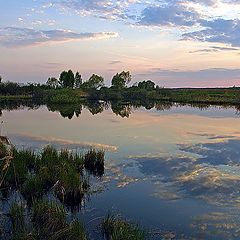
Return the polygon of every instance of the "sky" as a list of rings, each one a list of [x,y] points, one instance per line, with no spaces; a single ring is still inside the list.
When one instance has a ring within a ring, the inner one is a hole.
[[[23,83],[32,82],[46,82],[48,77],[58,77],[61,71],[70,69],[80,72],[86,81],[93,73],[101,75],[105,78],[106,85],[110,84],[112,76],[121,71],[130,71],[133,77],[132,84],[144,80],[151,80],[162,87],[205,87],[240,86],[240,0],[20,0],[0,0],[0,73],[4,81],[11,81]]]

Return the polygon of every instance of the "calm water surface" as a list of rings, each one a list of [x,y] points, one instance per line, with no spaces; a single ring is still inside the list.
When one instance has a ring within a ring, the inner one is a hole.
[[[61,148],[67,147],[77,151],[83,151],[92,147],[104,148],[106,152],[106,160],[105,173],[102,178],[95,181],[93,192],[82,211],[74,213],[87,224],[91,221],[92,226],[97,225],[99,218],[106,215],[110,212],[120,214],[130,220],[138,223],[146,228],[151,230],[155,239],[205,239],[240,239],[240,164],[240,117],[234,107],[223,108],[214,106],[204,109],[187,106],[174,106],[164,110],[159,107],[148,110],[142,107],[138,108],[127,107],[118,115],[114,114],[111,108],[104,108],[102,112],[98,114],[86,108],[81,109],[75,116],[60,115],[59,111],[49,111],[47,107],[43,106],[36,109],[29,109],[25,107],[13,111],[3,110],[1,118],[4,122],[2,129],[2,133],[7,135],[18,148],[25,148],[40,149],[47,144],[55,145]],[[94,228],[89,226],[92,236],[97,238]]]

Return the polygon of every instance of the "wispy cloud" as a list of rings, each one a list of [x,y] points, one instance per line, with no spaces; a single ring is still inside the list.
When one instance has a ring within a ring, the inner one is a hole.
[[[215,52],[230,51],[230,52],[233,51],[240,51],[240,48],[231,47],[227,47],[213,46],[209,46],[209,48],[200,49],[192,51],[189,51],[189,53],[206,53]]]
[[[18,142],[27,143],[31,142],[32,145],[43,146],[49,144],[63,148],[69,147],[73,149],[80,148],[98,148],[103,149],[107,151],[111,151],[114,152],[118,150],[118,146],[104,144],[88,142],[75,141],[64,139],[52,137],[35,136],[30,134],[19,133],[14,135],[15,136],[11,136],[13,140],[17,140]]]
[[[37,45],[46,43],[57,42],[75,41],[84,40],[88,40],[105,39],[117,37],[119,35],[115,32],[106,32],[88,33],[90,32],[82,33],[78,33],[68,30],[36,30],[28,28],[6,27],[4,28],[0,28],[0,45],[7,47],[20,47]]]
[[[120,64],[122,62],[119,60],[114,60],[109,63],[111,65]]]
[[[240,27],[239,19],[227,19],[223,16],[221,16],[221,4],[228,4],[226,5],[236,4],[240,5],[240,0],[151,0],[147,1],[133,0],[62,0],[55,0],[54,6],[66,12],[74,13],[83,16],[90,16],[112,20],[122,20],[134,26],[155,27],[163,28],[164,27],[173,27],[180,32],[175,36],[179,39],[204,42],[211,42],[222,43],[234,46],[240,46]],[[219,16],[209,13],[204,13],[203,9],[207,7],[212,9],[216,12],[220,12]],[[208,50],[207,52],[212,52]]]
[[[62,11],[66,11],[70,10],[71,12],[73,11],[78,14],[84,16],[88,15],[92,15],[96,17],[115,20],[116,19],[124,19],[128,18],[128,6],[132,5],[139,2],[138,0],[117,0],[119,1],[111,0],[57,0],[59,1],[55,1],[55,6],[61,7]]]
[[[203,42],[215,42],[219,43],[230,44],[231,46],[240,47],[240,20],[238,19],[231,20],[219,19],[214,19],[216,20],[208,21],[201,21],[201,25],[206,28],[205,29],[188,33],[183,34],[183,39],[186,40],[195,40]]]

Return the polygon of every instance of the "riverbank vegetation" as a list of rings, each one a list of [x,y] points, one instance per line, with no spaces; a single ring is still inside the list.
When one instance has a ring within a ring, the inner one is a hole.
[[[107,240],[145,240],[147,235],[145,231],[141,229],[138,225],[134,224],[130,224],[129,222],[123,220],[123,219],[108,215],[104,220],[103,220],[101,225],[104,238]]]
[[[59,78],[51,77],[47,80],[46,84],[29,84],[21,86],[19,84],[10,82],[4,82],[0,83],[0,101],[29,98],[40,100],[44,103],[57,103],[62,104],[79,103],[84,98],[95,100],[116,101],[116,100],[126,102],[140,100],[150,101],[151,100],[168,102],[191,103],[227,104],[240,104],[240,87],[220,88],[192,88],[172,89],[161,87],[149,80],[130,84],[132,83],[132,77],[129,71],[124,71],[117,73],[112,77],[111,84],[109,87],[105,86],[103,77],[98,75],[94,74],[87,80],[83,81],[81,74],[78,72],[75,73],[71,70],[61,72]]]
[[[41,240],[48,239],[61,240],[65,239],[78,240],[85,240],[89,239],[88,233],[84,225],[76,216],[75,212],[80,211],[91,194],[91,189],[92,185],[91,178],[101,178],[104,173],[104,160],[105,156],[104,151],[92,149],[84,153],[74,153],[65,149],[59,150],[51,146],[47,146],[41,151],[37,153],[29,150],[17,150],[13,146],[9,149],[2,143],[0,147],[1,152],[0,169],[0,201],[2,205],[7,206],[1,214],[0,225],[0,238],[18,240],[22,239]],[[143,231],[136,226],[118,218],[111,217],[104,219],[98,224],[101,228],[102,239],[108,240],[133,239],[145,239],[137,236],[143,236]]]

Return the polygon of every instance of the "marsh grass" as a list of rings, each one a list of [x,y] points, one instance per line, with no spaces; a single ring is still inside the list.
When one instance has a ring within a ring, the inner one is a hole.
[[[36,198],[38,198],[42,196],[44,192],[43,184],[41,180],[38,175],[29,174],[26,179],[26,180],[23,184],[20,191],[21,191],[21,193],[25,198],[25,199],[29,201],[33,201]]]
[[[103,221],[101,225],[103,234],[105,240],[143,240],[146,238],[146,234],[138,225],[130,223],[117,217],[108,215]]]
[[[26,211],[22,203],[16,202],[14,202],[11,206],[9,212],[9,217],[11,222],[12,228],[12,235],[11,239],[14,240],[35,240],[36,238],[35,233],[34,231],[30,232],[29,229],[30,228],[29,224],[27,224],[26,216]]]
[[[9,214],[12,225],[13,232],[16,232],[21,233],[25,232],[25,225],[24,210],[24,206],[23,208],[22,204],[19,204],[15,202],[11,205],[9,212]]]
[[[45,194],[52,191],[54,192],[61,202],[71,205],[80,205],[84,197],[84,195],[88,193],[90,186],[88,172],[95,175],[102,175],[104,171],[104,152],[102,151],[91,150],[85,154],[80,154],[74,153],[65,149],[58,151],[53,146],[46,146],[41,153],[36,154],[28,150],[13,150],[13,156],[11,161],[5,165],[7,169],[4,180],[4,187],[13,190],[19,190],[25,199],[32,202],[36,199],[40,198]]]
[[[85,193],[87,193],[90,186],[89,181],[89,179],[82,174],[82,175],[77,172],[72,166],[64,166],[66,167],[62,168],[59,174],[59,180],[55,188],[55,192],[60,200],[60,201],[65,203],[71,206],[81,204],[82,201],[84,197]]]
[[[44,236],[50,236],[60,230],[66,227],[67,225],[66,216],[66,212],[64,208],[61,204],[56,203],[55,201],[41,200],[40,201],[36,201],[33,203],[32,212],[32,221],[38,232]]]
[[[44,200],[40,200],[33,203],[32,212],[32,218],[33,224],[37,232],[38,239],[64,240],[88,240],[87,235],[84,227],[82,223],[76,220],[72,221],[73,222],[68,223],[67,218],[67,212],[64,207],[60,204],[54,201]]]
[[[22,185],[27,178],[28,172],[31,170],[35,163],[36,159],[36,155],[30,151],[26,150],[17,151],[15,148],[13,151],[13,159],[10,164],[8,168],[8,172],[6,176],[6,182],[11,185],[15,187],[17,187],[20,185]]]
[[[51,146],[46,146],[39,154],[28,150],[21,150],[13,149],[11,159],[6,160],[1,162],[1,177],[4,171],[3,187],[14,194],[19,195],[18,202],[14,202],[6,214],[9,218],[11,224],[10,239],[23,240],[69,240],[85,240],[89,239],[82,223],[76,220],[70,221],[74,215],[68,216],[73,213],[68,208],[77,207],[81,208],[82,204],[89,195],[91,186],[90,182],[91,174],[95,176],[102,176],[104,172],[104,151],[91,149],[86,154],[80,154],[74,153],[65,149],[60,151]],[[138,226],[113,217],[107,217],[101,225],[105,240],[139,240],[144,239],[144,233]],[[3,196],[3,188],[0,188],[1,195]]]
[[[98,150],[98,151],[94,149],[90,149],[85,155],[84,161],[85,167],[89,172],[97,176],[102,176],[104,173],[104,162],[105,154],[103,150]]]
[[[66,227],[60,230],[51,237],[50,240],[88,240],[88,238],[84,227],[82,223],[76,220],[74,220]]]

